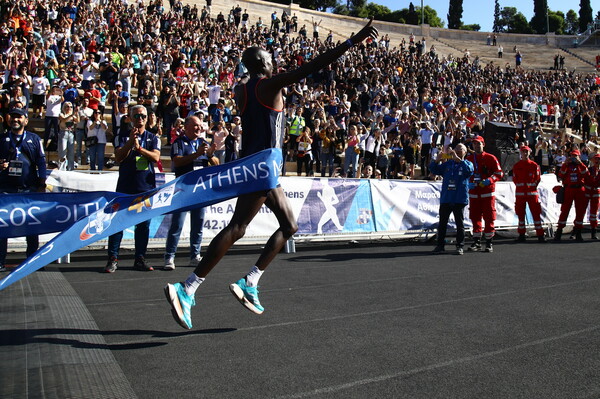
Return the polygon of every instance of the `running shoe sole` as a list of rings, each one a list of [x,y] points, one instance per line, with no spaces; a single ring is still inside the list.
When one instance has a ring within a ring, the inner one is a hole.
[[[167,284],[164,288],[164,292],[168,302],[171,306],[171,312],[174,319],[179,325],[185,329],[191,329],[183,320],[183,310],[180,303],[175,287],[171,284]]]
[[[229,286],[231,292],[242,305],[252,312],[256,314],[262,314],[263,312],[255,307],[245,296],[243,290],[236,284],[234,283]]]

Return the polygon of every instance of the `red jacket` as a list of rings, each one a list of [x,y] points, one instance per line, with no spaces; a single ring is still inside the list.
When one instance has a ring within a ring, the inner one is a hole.
[[[566,161],[562,166],[557,176],[562,180],[562,183],[566,188],[577,189],[583,188],[585,182],[589,177],[589,172],[587,168],[584,164],[580,162],[576,164]]]
[[[492,154],[484,152],[481,154],[472,153],[467,156],[467,160],[471,161],[474,166],[474,172],[470,179],[470,183],[474,183],[476,186],[468,191],[470,195],[479,195],[493,193],[495,190],[495,182],[500,180],[503,176],[500,166],[496,157]],[[486,180],[489,180],[489,185],[485,185]]]
[[[513,183],[515,184],[517,193],[537,192],[537,187],[541,179],[540,168],[537,163],[529,159],[524,159],[516,163],[513,168]]]
[[[592,166],[588,169],[589,173],[584,183],[587,192],[594,193],[600,193],[600,169]]]

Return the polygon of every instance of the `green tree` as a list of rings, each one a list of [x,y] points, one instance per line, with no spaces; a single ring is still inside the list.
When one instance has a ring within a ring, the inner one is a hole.
[[[494,15],[494,21],[493,28],[493,32],[499,32],[500,9],[500,7],[499,0],[495,0]]]
[[[368,3],[364,9],[363,13],[358,15],[359,17],[366,18],[372,16],[377,20],[391,21],[390,20],[391,11],[388,7],[373,3]]]
[[[448,22],[448,29],[459,29],[462,25],[463,4],[463,0],[449,0],[449,8],[447,16]]]
[[[298,5],[303,8],[325,11],[336,6],[337,6],[337,0],[296,0]],[[285,4],[289,4],[289,0],[285,0],[281,3]]]
[[[481,26],[478,24],[472,24],[464,25],[464,24],[458,29],[462,30],[473,31],[479,31],[481,30]]]
[[[350,4],[349,9],[350,14],[349,15],[357,17],[362,13],[364,12],[364,8],[366,7],[367,1],[365,0],[350,0]]]
[[[573,10],[572,9],[567,12],[565,22],[566,22],[565,33],[569,35],[574,35],[578,33],[579,25],[579,19],[577,13]]]
[[[591,7],[590,0],[580,0],[579,21],[579,32],[583,32],[587,30],[588,24],[592,23],[593,19],[593,12]]]
[[[527,21],[526,17],[521,13],[517,11],[516,7],[503,7],[500,13],[498,32],[517,33],[532,33],[532,30]]]
[[[419,14],[417,14],[415,7],[411,1],[409,4],[408,12],[405,18],[405,20],[407,24],[418,25],[419,23]]]
[[[541,34],[546,33],[547,28],[546,25],[547,11],[548,7],[547,4],[547,0],[534,0],[534,15],[530,22],[530,26],[532,30],[536,33]]]
[[[548,16],[550,32],[553,32],[558,35],[562,35],[565,34],[565,29],[566,25],[564,13],[560,11],[550,11]]]

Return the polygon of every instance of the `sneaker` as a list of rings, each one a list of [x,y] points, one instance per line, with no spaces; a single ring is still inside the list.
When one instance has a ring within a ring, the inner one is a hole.
[[[490,253],[494,252],[493,251],[493,246],[491,242],[489,243],[487,243],[485,248],[485,252]]]
[[[117,270],[118,262],[117,258],[113,256],[111,256],[106,265],[104,269],[104,272],[107,273],[113,273]]]
[[[538,242],[541,243],[547,243],[547,238],[546,240],[545,236],[541,235],[543,236],[538,236],[537,239],[538,237]]]
[[[457,247],[456,252],[457,255],[463,255],[464,253],[464,251],[462,247]]]
[[[176,322],[185,329],[192,329],[191,312],[191,308],[196,305],[194,295],[188,295],[185,291],[185,289],[182,283],[177,283],[175,284],[167,284],[164,288],[165,295],[172,308],[171,312]]]
[[[196,256],[190,259],[189,266],[192,267],[196,267],[201,260],[203,258],[199,255]]]
[[[262,314],[264,310],[259,301],[258,294],[259,292],[256,287],[247,287],[245,278],[243,278],[234,283],[230,285],[230,290],[235,297],[248,309],[253,312],[257,314]]]
[[[432,254],[438,255],[436,254],[443,254],[441,253],[445,252],[445,248],[443,246],[437,245],[432,252]]]
[[[166,259],[165,258],[165,263],[163,267],[163,270],[170,271],[175,269],[174,257],[170,257]]]
[[[468,251],[481,251],[482,247],[480,243],[481,242],[474,242],[468,247]]]
[[[154,271],[154,268],[147,263],[144,257],[139,257],[135,259],[134,265],[134,269],[141,271]]]

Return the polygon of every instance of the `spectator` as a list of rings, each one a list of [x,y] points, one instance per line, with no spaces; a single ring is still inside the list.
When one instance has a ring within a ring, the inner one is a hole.
[[[25,130],[28,120],[27,110],[17,108],[9,110],[8,119],[10,132],[0,136],[0,192],[5,193],[45,192],[46,184],[46,159],[40,138],[35,134]],[[26,256],[28,257],[37,251],[39,244],[39,239],[37,235],[30,235],[25,238],[27,243]],[[0,272],[7,270],[5,263],[7,252],[7,239],[3,237],[0,241]]]
[[[116,192],[127,194],[136,194],[145,192],[156,187],[155,172],[154,164],[160,159],[160,143],[157,137],[146,130],[147,116],[147,109],[142,105],[135,105],[130,110],[130,117],[133,122],[133,126],[128,136],[121,135],[116,138],[115,155],[116,161],[120,164]],[[134,269],[144,271],[154,271],[153,267],[148,264],[145,258],[149,237],[150,220],[135,225],[135,254]],[[117,269],[120,244],[123,236],[123,231],[110,236],[108,240],[108,261],[104,269],[105,273],[114,273]]]
[[[203,132],[200,119],[195,116],[186,117],[184,134],[175,140],[171,148],[171,156],[174,167],[175,176],[178,177],[194,170],[207,167],[216,163],[212,155],[215,146],[210,147],[207,141],[202,138]],[[205,208],[197,208],[190,211],[190,242],[189,265],[195,267],[201,259],[201,247]],[[166,242],[164,270],[175,270],[175,254],[187,212],[174,212],[172,216]]]
[[[75,169],[75,162],[74,158],[75,154],[75,128],[79,121],[79,115],[77,110],[73,103],[67,101],[63,103],[59,117],[59,130],[58,143],[59,163],[62,169],[70,171]]]
[[[86,129],[87,133],[86,147],[90,160],[90,170],[103,170],[105,149],[106,148],[108,127],[107,123],[102,116],[102,111],[96,109],[89,120],[87,120],[87,125]]]

